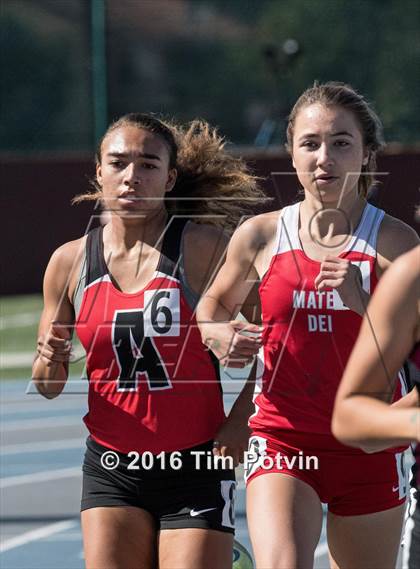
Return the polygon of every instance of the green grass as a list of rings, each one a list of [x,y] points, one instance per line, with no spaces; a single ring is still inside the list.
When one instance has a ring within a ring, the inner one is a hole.
[[[42,295],[21,295],[23,296],[0,297],[0,314],[1,318],[0,339],[0,352],[6,359],[9,354],[34,354],[36,349],[38,322],[43,306]],[[16,379],[20,378],[29,380],[31,376],[31,368],[32,356],[23,364],[18,366],[14,365],[8,365],[8,362],[2,359],[0,371],[0,379]],[[80,376],[84,367],[84,358],[83,361],[74,363],[70,365],[70,374]],[[80,345],[77,339],[74,339],[73,344],[75,348]],[[19,316],[29,322],[19,321]]]
[[[37,337],[37,324],[34,324],[23,327],[15,327],[9,326],[6,328],[0,330],[0,346],[2,352],[26,352],[35,350]]]
[[[38,312],[40,314],[43,306],[43,302],[41,293],[36,295],[4,296],[0,298],[0,313],[1,317],[24,313]]]
[[[37,332],[37,324],[42,308],[42,295],[31,295],[25,296],[2,297],[0,300],[0,314],[1,318],[0,341],[0,348],[2,356],[6,357],[11,353],[35,352]],[[0,379],[13,379],[22,378],[29,380],[31,376],[31,369],[30,365],[25,364],[18,367],[2,367],[8,363],[2,357],[2,366],[0,369]],[[14,316],[27,315],[32,321],[26,325],[14,320]]]

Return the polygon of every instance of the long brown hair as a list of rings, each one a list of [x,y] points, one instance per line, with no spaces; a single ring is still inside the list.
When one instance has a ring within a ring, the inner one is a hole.
[[[131,112],[112,123],[101,140],[96,153],[96,163],[101,164],[101,147],[108,134],[123,126],[135,126],[153,133],[161,137],[168,147],[169,155],[169,168],[177,168],[177,181],[169,197],[165,200],[168,213],[190,216],[192,220],[201,223],[207,223],[222,227],[229,232],[234,230],[243,218],[256,214],[268,199],[258,185],[259,178],[252,174],[243,160],[228,153],[225,148],[225,141],[218,133],[216,129],[203,120],[195,120],[185,126],[174,122],[161,120],[152,115]],[[93,191],[76,196],[71,203],[78,203],[82,201],[102,199],[102,190],[96,179],[92,181]]]
[[[295,104],[288,118],[287,135],[287,148],[290,153],[292,149],[295,121],[300,110],[307,106],[318,103],[327,107],[336,106],[341,107],[353,113],[361,128],[364,145],[368,152],[368,163],[362,167],[358,185],[359,194],[364,197],[375,180],[374,175],[376,171],[376,153],[385,146],[382,124],[378,116],[366,99],[349,85],[339,82],[328,82],[321,84],[315,82],[313,86],[304,91]]]

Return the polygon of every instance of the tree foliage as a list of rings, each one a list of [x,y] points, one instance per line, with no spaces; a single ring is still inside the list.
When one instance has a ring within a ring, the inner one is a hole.
[[[107,45],[109,120],[129,111],[152,111],[186,120],[202,117],[218,125],[232,142],[252,144],[261,125],[268,119],[282,124],[294,100],[315,80],[340,80],[350,83],[371,101],[384,121],[386,138],[406,143],[418,142],[420,129],[420,1],[409,0],[154,0],[153,4],[118,0],[108,0]],[[62,0],[59,5],[48,0],[31,0],[28,11],[7,9],[20,3],[16,0],[3,0],[1,45],[2,59],[2,132],[0,142],[2,149],[77,149],[90,147],[94,139],[90,134],[92,109],[90,84],[89,11],[85,0]],[[296,54],[285,55],[284,44],[287,39],[294,39],[300,48]],[[149,10],[158,5],[163,9],[157,13],[159,25],[144,17],[146,6]],[[171,6],[177,6],[178,28],[171,17]]]

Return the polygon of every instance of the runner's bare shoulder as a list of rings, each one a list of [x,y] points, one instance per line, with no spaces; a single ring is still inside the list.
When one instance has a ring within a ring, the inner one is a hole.
[[[86,241],[86,235],[81,238],[67,242],[56,249],[52,255],[48,264],[44,279],[44,287],[51,285],[51,282],[62,291],[66,291],[69,298],[72,298],[73,294],[80,272]]]

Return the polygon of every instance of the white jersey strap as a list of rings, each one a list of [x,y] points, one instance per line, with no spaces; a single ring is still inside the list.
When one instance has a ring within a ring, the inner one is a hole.
[[[377,239],[380,226],[384,216],[384,211],[379,209],[368,203],[367,203],[361,217],[360,221],[353,234],[342,253],[351,251],[363,253],[372,257],[376,258],[376,253]],[[284,207],[278,216],[276,236],[272,253],[272,257],[289,251],[302,249],[299,237],[299,221],[300,201],[299,203]]]
[[[277,227],[276,238],[273,250],[273,256],[293,250],[301,249],[300,239],[298,233],[300,201],[299,203],[284,207],[281,211],[278,218]]]
[[[367,203],[357,228],[354,230],[353,235],[343,252],[348,252],[350,251],[363,253],[376,259],[377,236],[378,237],[379,228],[384,216],[384,211],[379,209],[368,203]]]

